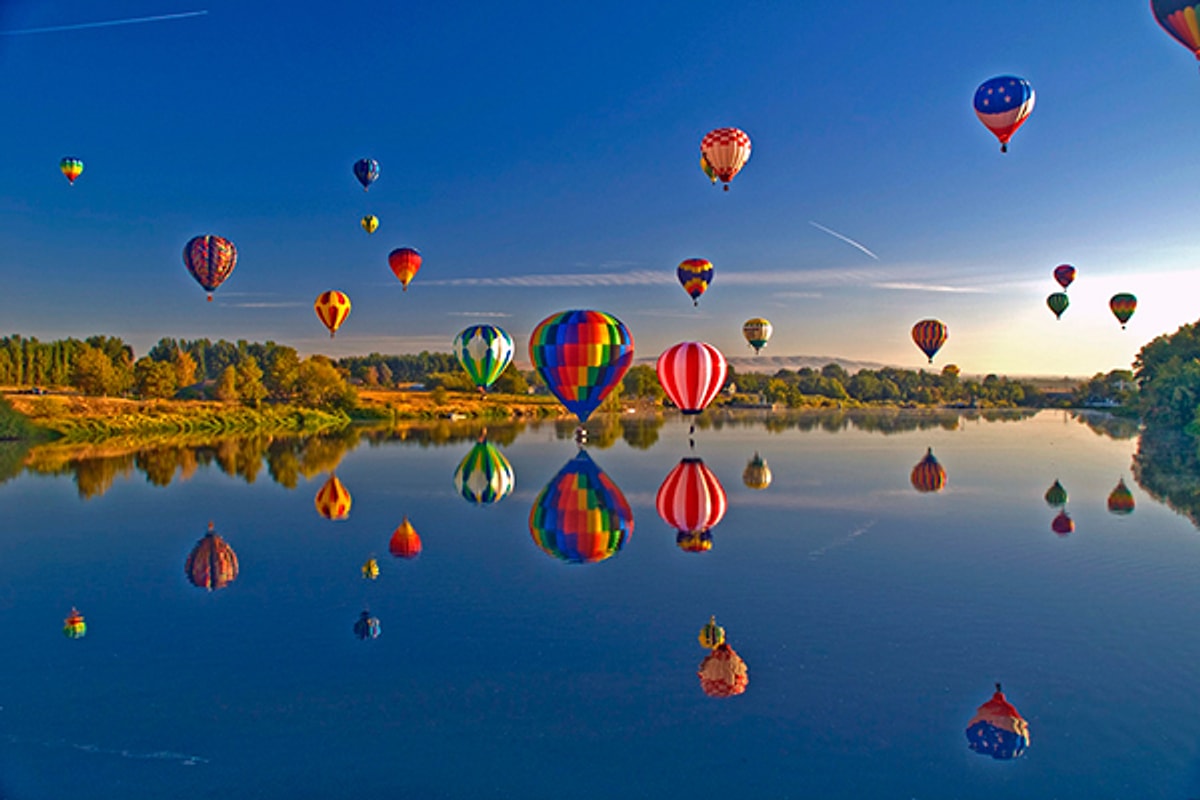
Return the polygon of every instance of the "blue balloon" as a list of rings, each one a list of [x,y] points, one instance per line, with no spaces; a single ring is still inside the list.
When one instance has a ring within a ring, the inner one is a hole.
[[[365,191],[369,188],[370,184],[377,180],[380,171],[378,162],[373,159],[367,159],[365,158],[358,161],[354,164],[353,171],[356,178],[362,185]]]

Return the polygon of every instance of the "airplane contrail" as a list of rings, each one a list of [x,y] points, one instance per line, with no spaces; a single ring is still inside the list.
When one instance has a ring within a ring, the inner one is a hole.
[[[83,23],[59,26],[4,31],[0,31],[0,35],[20,35],[46,33],[78,30],[162,21],[180,19],[206,15],[208,10],[200,10],[160,15]]]
[[[866,247],[858,242],[848,237],[818,223],[810,220],[808,224],[858,249],[873,259],[878,260],[878,256]]]

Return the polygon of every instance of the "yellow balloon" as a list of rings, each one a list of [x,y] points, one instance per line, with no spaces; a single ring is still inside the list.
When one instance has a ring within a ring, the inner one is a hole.
[[[373,234],[378,229],[379,221],[377,217],[373,215],[367,215],[362,218],[361,223],[362,228],[369,234]]]

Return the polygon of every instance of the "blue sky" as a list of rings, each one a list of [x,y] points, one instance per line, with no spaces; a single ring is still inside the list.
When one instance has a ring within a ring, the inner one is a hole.
[[[200,11],[202,16],[99,28],[0,36],[0,102],[7,113],[0,134],[0,330],[48,338],[100,332],[122,336],[141,353],[161,336],[272,340],[327,354],[445,350],[461,327],[486,320],[510,330],[525,361],[529,331],[545,316],[565,308],[601,308],[626,321],[644,358],[682,340],[707,340],[731,355],[750,354],[739,332],[743,319],[762,315],[775,324],[769,355],[823,355],[917,367],[925,361],[908,336],[913,321],[938,316],[951,332],[937,364],[958,363],[966,373],[1082,374],[1128,366],[1142,343],[1199,317],[1194,146],[1200,121],[1200,75],[1194,58],[1158,27],[1144,1],[849,4],[598,3],[361,3],[351,4],[159,0],[95,3],[8,1],[0,12],[0,30],[10,31]],[[1001,73],[1026,77],[1037,91],[1037,106],[1004,155],[971,110],[976,86]],[[239,247],[238,267],[210,305],[181,265],[182,244],[203,232],[226,236]],[[711,187],[696,165],[704,132],[731,124],[749,132],[754,155],[728,194]],[[311,309],[313,297],[331,287],[350,294],[354,311],[332,343]],[[716,278],[696,309],[674,278],[675,265],[692,256],[712,260]],[[1061,322],[1045,308],[1053,267],[1066,261],[1080,269]],[[386,253],[401,245],[420,249],[425,265],[405,294],[387,268]],[[1138,294],[1139,310],[1123,332],[1106,307],[1118,290]],[[379,160],[382,176],[366,194],[350,168],[362,156]],[[57,171],[64,155],[82,157],[87,169],[72,188]],[[816,228],[813,221],[865,245],[877,259]],[[366,212],[380,217],[380,231],[368,237],[357,224]]]

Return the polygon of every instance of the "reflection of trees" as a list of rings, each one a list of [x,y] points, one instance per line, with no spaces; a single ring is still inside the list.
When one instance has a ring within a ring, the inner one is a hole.
[[[81,497],[87,499],[100,496],[108,491],[118,475],[126,477],[132,473],[135,460],[131,453],[120,456],[112,457],[92,457],[80,459],[74,463],[73,471],[78,492]]]
[[[0,441],[0,484],[15,477],[21,473],[26,455],[30,448],[29,443],[21,440],[14,441]]]
[[[650,449],[659,440],[659,430],[665,422],[663,415],[640,415],[632,417],[625,417],[621,418],[622,437],[630,447],[641,450]]]
[[[907,409],[895,407],[879,408],[799,410],[784,413],[712,409],[696,418],[696,426],[700,429],[730,427],[763,427],[774,434],[794,429],[803,432],[822,430],[833,433],[851,429],[887,435],[897,433],[936,429],[957,430],[963,420],[983,420],[989,422],[1002,422],[1026,419],[1039,412],[1035,409],[996,409],[964,411],[953,409]]]
[[[1141,431],[1141,422],[1136,418],[1123,417],[1101,412],[1075,411],[1070,414],[1077,421],[1085,425],[1097,434],[1116,440],[1129,440],[1138,436]]]
[[[1151,496],[1189,519],[1195,526],[1200,527],[1200,442],[1194,437],[1184,433],[1147,428],[1142,434],[1133,463],[1133,475],[1139,486]]]

